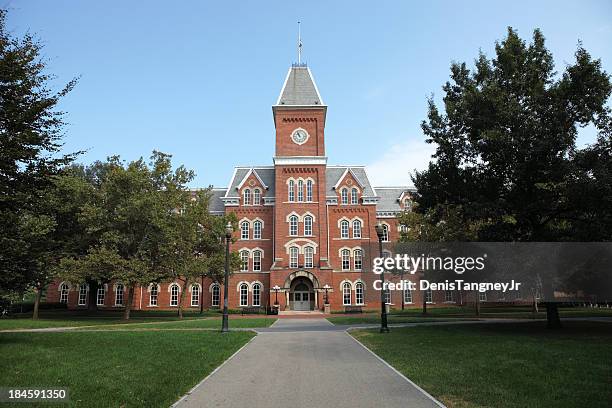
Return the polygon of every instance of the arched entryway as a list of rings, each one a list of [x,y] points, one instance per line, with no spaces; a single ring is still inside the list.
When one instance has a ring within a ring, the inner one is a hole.
[[[315,309],[315,298],[314,287],[312,281],[306,277],[296,277],[291,282],[289,294],[289,309],[296,311],[310,311]]]

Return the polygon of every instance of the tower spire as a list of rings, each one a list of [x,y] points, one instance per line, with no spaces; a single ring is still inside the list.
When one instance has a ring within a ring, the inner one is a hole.
[[[301,54],[302,50],[301,31],[301,23],[302,22],[298,21],[298,43],[297,47],[298,51],[298,64],[301,64]]]

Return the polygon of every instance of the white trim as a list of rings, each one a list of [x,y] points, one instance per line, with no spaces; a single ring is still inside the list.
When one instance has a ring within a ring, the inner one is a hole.
[[[310,136],[310,135],[307,130],[304,129],[300,127],[296,128],[291,132],[291,133],[290,137],[292,142],[295,144],[300,146],[304,144],[309,140]],[[295,141],[294,136],[295,133],[300,130],[302,130],[306,135],[306,137],[304,141],[303,142],[299,142]]]
[[[214,282],[209,285],[209,293],[212,293],[213,289],[213,288],[215,285],[219,286],[220,289],[221,287],[221,286],[218,282]]]
[[[280,104],[281,98],[283,94],[289,78],[293,67],[290,67],[288,71],[284,82],[278,97],[277,100],[276,105],[281,106]]]
[[[358,184],[363,190],[365,187],[361,181],[360,181],[352,170],[351,167],[347,167],[343,174],[341,176],[338,180],[338,181],[333,187],[334,190],[337,190],[338,187],[343,181],[346,177],[346,176],[350,171],[350,173],[352,177]],[[351,166],[354,167],[356,166]]]
[[[306,65],[307,72],[308,70],[309,75],[314,87],[317,94],[317,96],[320,102],[320,104],[315,106],[325,105],[325,104],[319,92],[318,88],[314,79],[314,77],[311,72],[309,67],[307,66]]]
[[[327,156],[274,156],[273,161],[274,165],[327,165]]]

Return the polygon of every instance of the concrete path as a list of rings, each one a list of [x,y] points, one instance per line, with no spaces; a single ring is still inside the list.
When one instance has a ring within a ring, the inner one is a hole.
[[[193,389],[190,393],[176,403],[176,407],[282,407],[286,406],[307,407],[330,406],[334,408],[379,407],[438,407],[438,403],[350,336],[344,329],[339,330],[325,319],[280,319],[269,329],[258,329],[259,334],[241,350]]]

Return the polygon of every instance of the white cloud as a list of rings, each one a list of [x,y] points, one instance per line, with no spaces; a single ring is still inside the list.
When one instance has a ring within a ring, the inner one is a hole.
[[[431,160],[431,155],[436,152],[434,145],[428,144],[421,140],[409,140],[392,145],[379,159],[367,165],[367,170],[370,181],[373,186],[392,186],[413,185],[410,176],[415,170],[423,170],[427,168],[428,164]]]

